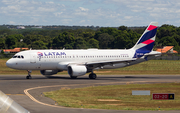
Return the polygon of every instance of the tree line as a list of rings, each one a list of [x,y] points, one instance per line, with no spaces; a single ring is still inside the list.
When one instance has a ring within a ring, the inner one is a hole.
[[[96,30],[88,29],[78,29],[74,30],[68,29],[59,30],[45,29],[26,29],[22,30],[12,29],[0,29],[0,49],[12,49],[18,47],[22,48],[43,49],[80,49],[94,48],[105,49],[128,49],[132,47],[137,41],[146,28],[144,27],[129,28],[125,26],[121,26],[117,28],[106,27],[108,28],[102,27]],[[158,28],[156,41],[155,42],[155,48],[157,47],[170,46],[174,46],[174,49],[180,52],[180,27],[178,27],[171,25],[164,24]]]

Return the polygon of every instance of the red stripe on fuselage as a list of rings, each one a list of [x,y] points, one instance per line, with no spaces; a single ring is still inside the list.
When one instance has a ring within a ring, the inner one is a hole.
[[[157,28],[157,26],[150,25],[147,30],[152,30]]]
[[[155,41],[150,39],[148,40],[147,40],[141,43],[146,44],[147,44],[147,45]]]

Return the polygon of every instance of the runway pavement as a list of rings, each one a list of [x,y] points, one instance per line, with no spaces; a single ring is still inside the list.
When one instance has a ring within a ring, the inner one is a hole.
[[[41,75],[32,75],[33,79],[29,80],[25,79],[26,75],[0,75],[0,90],[9,96],[15,101],[28,110],[32,113],[64,113],[93,113],[120,113],[118,112],[125,113],[157,113],[161,112],[166,113],[179,113],[180,111],[128,111],[108,110],[86,109],[68,108],[55,105],[55,102],[52,100],[43,96],[42,93],[44,92],[56,90],[66,87],[71,88],[77,88],[91,86],[107,85],[118,84],[140,83],[142,84],[149,83],[159,83],[176,82],[180,82],[180,75],[112,75],[98,76],[96,80],[93,80],[89,79],[87,75],[85,76],[80,77],[76,79],[70,79],[68,75],[58,75],[54,77],[50,78],[47,78]]]

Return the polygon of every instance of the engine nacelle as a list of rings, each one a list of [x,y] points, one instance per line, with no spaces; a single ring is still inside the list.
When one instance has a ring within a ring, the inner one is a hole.
[[[86,66],[80,65],[72,65],[68,66],[68,74],[71,76],[81,76],[86,74],[87,73],[87,69]]]
[[[53,75],[58,73],[59,72],[61,71],[57,70],[40,70],[41,74],[44,75]]]

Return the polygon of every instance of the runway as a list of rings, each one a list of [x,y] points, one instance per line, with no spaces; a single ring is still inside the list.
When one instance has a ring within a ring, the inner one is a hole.
[[[89,79],[87,75],[85,76],[80,77],[76,79],[72,79],[67,75],[58,75],[54,77],[50,78],[47,78],[41,75],[32,75],[33,79],[29,80],[25,79],[26,75],[0,75],[0,90],[9,96],[16,102],[32,113],[50,113],[48,112],[59,113],[61,112],[66,113],[80,113],[78,112],[85,113],[117,113],[121,112],[124,113],[157,113],[161,112],[166,113],[179,113],[180,111],[128,111],[108,110],[86,109],[67,108],[55,105],[55,102],[52,100],[43,96],[42,93],[44,92],[56,90],[66,87],[67,88],[77,88],[91,86],[107,85],[122,84],[139,83],[143,84],[148,83],[163,83],[176,82],[180,82],[180,75],[106,75],[102,76],[102,75],[98,76],[96,80]]]

